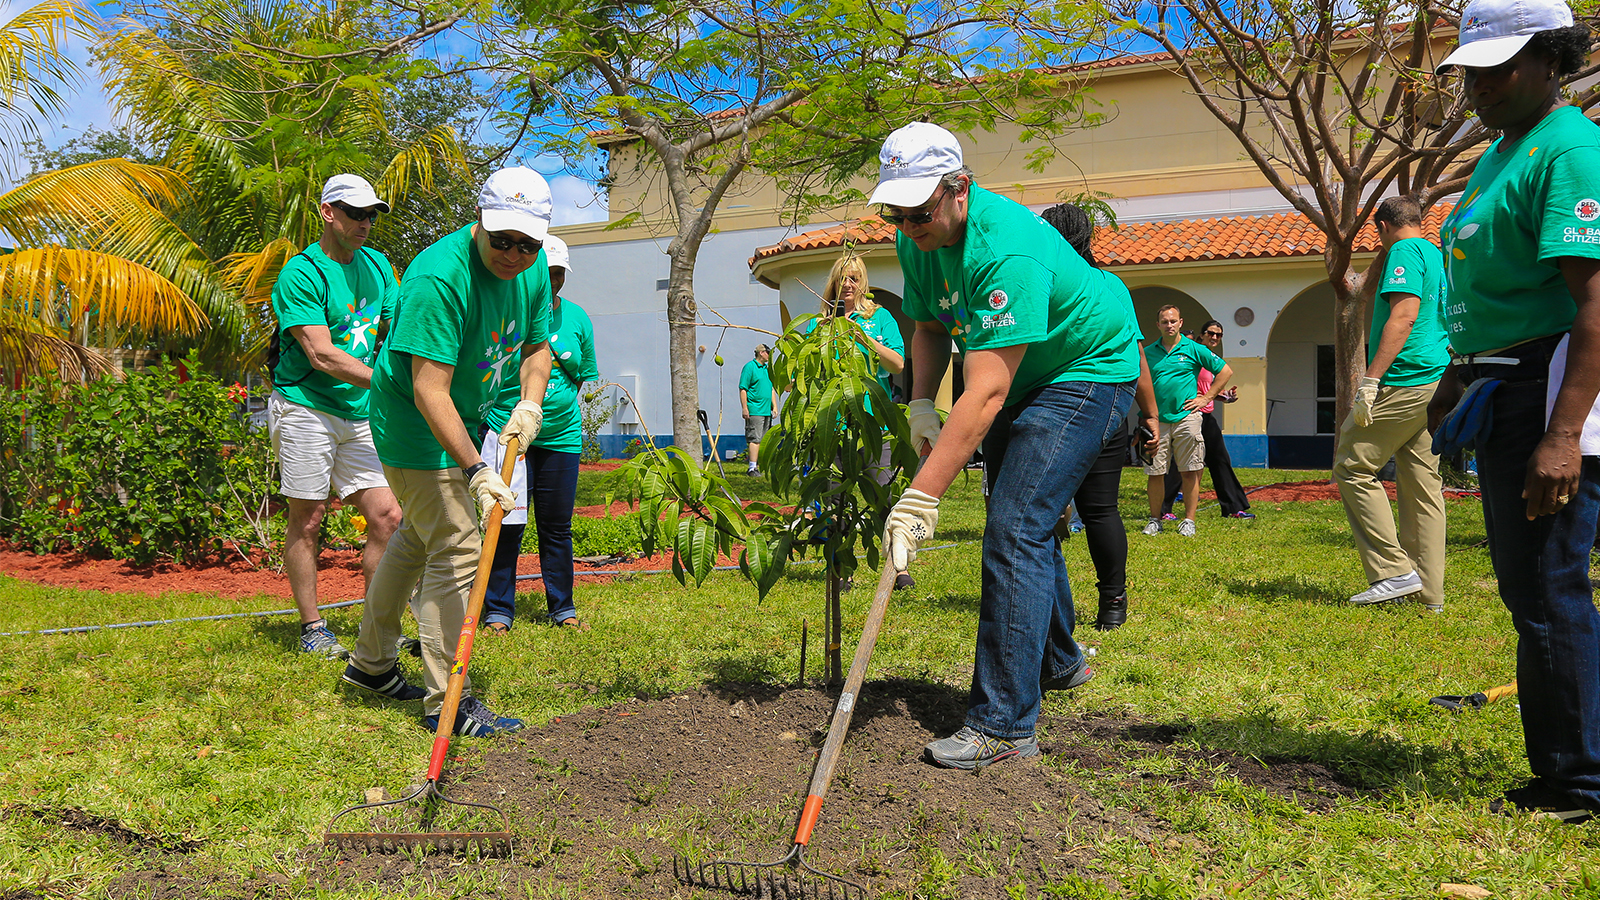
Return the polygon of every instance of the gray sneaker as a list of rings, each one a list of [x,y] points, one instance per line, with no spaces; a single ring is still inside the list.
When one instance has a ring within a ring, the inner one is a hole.
[[[1178,535],[1185,537],[1193,537],[1196,533],[1196,525],[1193,519],[1183,519],[1178,526]]]
[[[340,642],[325,622],[319,622],[309,628],[303,630],[299,644],[300,652],[331,659],[347,659],[350,653]]]
[[[1381,580],[1372,584],[1370,588],[1349,598],[1350,604],[1365,605],[1384,602],[1419,593],[1424,589],[1419,574],[1414,571],[1405,575]]]
[[[1162,530],[1162,521],[1158,518],[1152,517],[1148,519],[1147,523],[1142,530],[1142,534],[1151,536],[1160,534]]]
[[[1006,739],[988,736],[968,726],[964,726],[950,737],[934,741],[926,745],[926,753],[930,761],[942,767],[969,770],[986,766],[1013,757],[1035,757],[1040,753],[1036,737]]]

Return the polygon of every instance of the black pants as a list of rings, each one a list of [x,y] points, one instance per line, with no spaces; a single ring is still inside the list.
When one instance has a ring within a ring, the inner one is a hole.
[[[1091,558],[1096,571],[1100,599],[1109,599],[1125,596],[1126,590],[1127,534],[1118,509],[1118,501],[1121,477],[1128,446],[1128,432],[1119,428],[1117,433],[1107,440],[1073,499],[1073,504],[1084,525]]]
[[[1205,446],[1204,462],[1210,473],[1221,511],[1221,515],[1225,517],[1249,509],[1250,505],[1244,490],[1234,473],[1222,433],[1216,419],[1212,413],[1203,413],[1201,430]],[[1162,506],[1162,513],[1171,513],[1177,493],[1181,490],[1181,477],[1174,467],[1169,467],[1165,480],[1165,494]]]

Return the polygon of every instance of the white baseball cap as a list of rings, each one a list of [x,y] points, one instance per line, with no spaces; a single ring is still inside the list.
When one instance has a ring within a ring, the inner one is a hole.
[[[548,184],[538,172],[525,167],[511,167],[496,171],[485,182],[480,192],[478,203],[482,226],[489,232],[517,231],[534,240],[543,241],[547,236],[552,213],[552,196]]]
[[[880,152],[879,181],[870,199],[871,203],[902,207],[916,207],[926,202],[932,195],[942,176],[959,171],[963,168],[961,144],[951,132],[932,123],[914,122],[899,128],[888,136]]]
[[[346,173],[333,176],[326,181],[319,202],[327,204],[342,202],[349,206],[360,209],[376,207],[381,212],[386,214],[390,212],[390,205],[377,196],[373,187],[367,180],[357,175]]]
[[[568,246],[562,239],[550,233],[543,240],[543,246],[549,268],[561,267],[570,273],[571,269]]]
[[[1471,0],[1462,12],[1459,33],[1459,47],[1435,68],[1438,73],[1451,66],[1492,67],[1506,62],[1524,47],[1532,36],[1539,32],[1569,27],[1575,24],[1571,10],[1563,0]]]

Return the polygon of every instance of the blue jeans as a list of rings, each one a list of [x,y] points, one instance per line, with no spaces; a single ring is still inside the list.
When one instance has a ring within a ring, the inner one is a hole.
[[[576,616],[573,594],[574,569],[571,525],[579,471],[580,453],[546,450],[535,446],[524,457],[528,468],[529,510],[537,531],[540,564],[547,602],[547,616],[552,623]],[[502,526],[485,598],[483,621],[486,625],[497,623],[510,627],[515,611],[516,565],[525,525]]]
[[[1590,556],[1600,515],[1600,457],[1583,457],[1580,487],[1559,513],[1527,521],[1522,493],[1528,461],[1544,433],[1546,381],[1506,382],[1494,392],[1492,432],[1477,439],[1477,462],[1490,552],[1502,599],[1518,632],[1517,673],[1526,747],[1532,773],[1591,808],[1600,810],[1600,623],[1589,578]]]
[[[1014,739],[1033,735],[1042,697],[1040,681],[1068,675],[1085,661],[1073,637],[1075,615],[1067,573],[1053,526],[1098,457],[1106,440],[1122,427],[1135,385],[1068,382],[1045,386],[999,413],[984,440],[983,449],[990,490],[983,549],[982,590],[974,672],[966,724],[990,736]]]

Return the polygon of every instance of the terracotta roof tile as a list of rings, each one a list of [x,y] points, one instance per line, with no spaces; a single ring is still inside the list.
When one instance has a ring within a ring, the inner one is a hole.
[[[1243,216],[1121,225],[1121,229],[1099,229],[1094,240],[1095,256],[1107,267],[1230,259],[1284,258],[1322,255],[1326,237],[1304,216],[1295,212],[1261,216]],[[791,252],[842,247],[848,241],[858,246],[892,245],[896,231],[879,217],[871,216],[852,222],[809,231],[757,249],[750,265]],[[1440,203],[1431,210],[1423,224],[1424,233],[1433,238],[1452,206]],[[1359,252],[1376,252],[1379,244],[1375,230],[1368,224],[1358,235],[1355,250]]]

